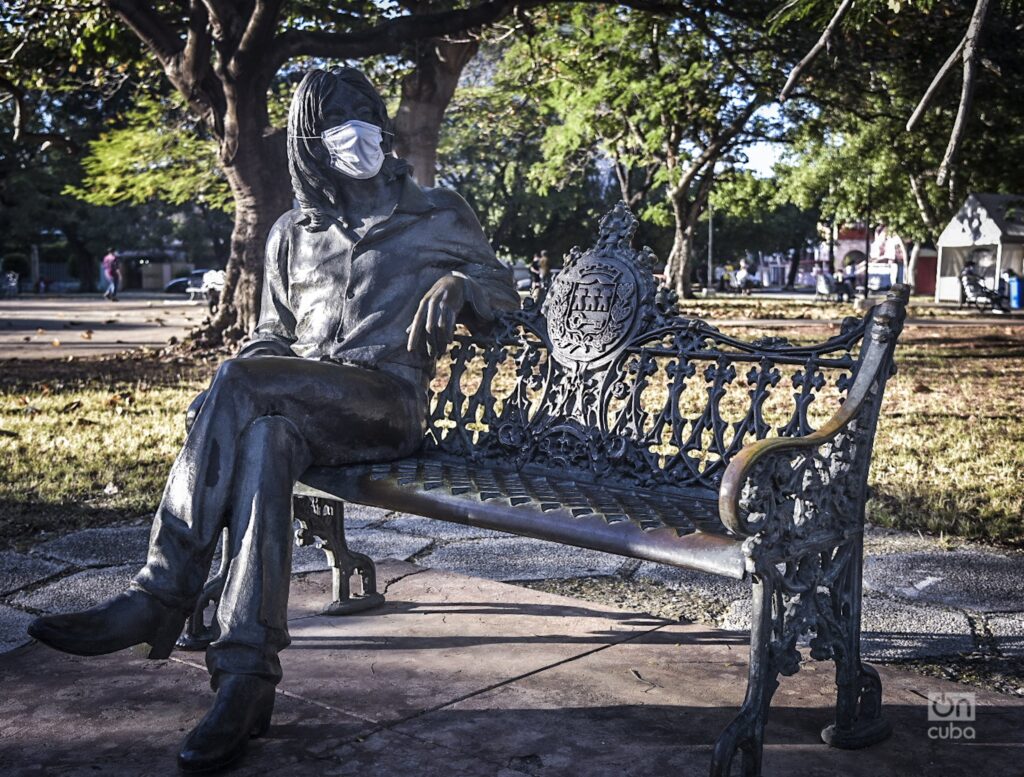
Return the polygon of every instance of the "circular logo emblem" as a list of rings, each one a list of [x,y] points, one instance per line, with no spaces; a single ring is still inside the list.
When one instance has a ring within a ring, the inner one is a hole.
[[[586,253],[560,273],[551,285],[544,304],[548,333],[556,360],[563,364],[570,363],[591,368],[610,362],[633,334],[638,322],[641,286],[633,263],[611,252],[595,251]]]

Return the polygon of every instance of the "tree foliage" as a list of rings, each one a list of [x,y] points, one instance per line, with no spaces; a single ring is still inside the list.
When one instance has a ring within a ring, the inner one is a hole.
[[[440,148],[441,183],[459,191],[478,215],[486,233],[499,254],[524,260],[544,248],[556,258],[573,246],[590,241],[592,227],[610,203],[608,188],[600,173],[593,165],[582,170],[557,190],[543,190],[531,173],[543,160],[542,143],[549,118],[534,101],[501,85],[491,85],[461,88],[447,113]]]
[[[713,251],[715,263],[733,263],[753,259],[760,255],[786,254],[794,250],[800,252],[817,242],[819,221],[821,214],[815,202],[796,203],[778,184],[776,178],[762,178],[750,171],[734,168],[720,175],[710,198],[713,208],[714,228]],[[697,244],[705,252],[707,244],[707,221],[703,220]]]
[[[64,0],[45,12],[28,0],[11,0],[3,18],[12,40],[43,40],[47,51],[65,53],[63,76],[72,77],[88,60],[98,80],[112,69],[123,76],[137,67],[140,82],[164,79],[182,98],[217,146],[217,158],[235,203],[235,223],[221,311],[206,335],[213,342],[241,337],[256,321],[263,264],[263,244],[272,222],[290,206],[283,128],[273,123],[269,95],[296,65],[310,61],[354,62],[370,56],[401,55],[414,41],[435,39],[491,23],[511,13],[514,7],[525,9],[548,0],[483,0],[475,4],[439,2],[354,2],[283,0],[188,0],[176,4],[155,0]],[[138,151],[155,139],[121,135],[107,141]],[[123,62],[112,53],[130,39]],[[22,58],[23,51],[12,45],[10,58]]]
[[[144,95],[117,123],[121,126],[110,129],[88,144],[88,154],[83,161],[84,177],[80,184],[67,186],[65,192],[93,205],[141,204],[159,200],[172,205],[193,204],[230,213],[234,205],[227,182],[217,167],[217,144],[191,126],[174,99],[163,100]]]
[[[536,34],[515,44],[506,61],[506,77],[527,83],[546,111],[558,118],[546,130],[543,145],[545,159],[533,172],[543,189],[556,188],[598,157],[608,160],[623,199],[650,223],[673,227],[674,237],[666,272],[680,293],[689,294],[693,230],[706,203],[718,168],[736,159],[744,144],[774,132],[767,114],[758,112],[768,101],[777,76],[780,47],[769,44],[762,28],[752,19],[750,3],[744,5],[744,18],[720,13],[663,17],[616,6],[548,8]]]
[[[870,220],[887,224],[909,241],[934,240],[970,190],[1003,191],[1018,186],[1005,172],[1024,161],[1024,134],[1016,120],[1024,93],[1024,61],[1013,29],[1023,21],[1010,4],[991,11],[983,51],[986,67],[976,80],[975,105],[944,186],[938,185],[939,172],[948,153],[950,128],[959,110],[951,85],[938,92],[911,132],[904,127],[945,58],[963,36],[972,12],[971,6],[904,2],[884,16],[858,16],[849,33],[833,40],[832,61],[817,65],[813,76],[795,95],[787,117],[792,126],[792,150],[780,169],[781,188],[799,204],[819,207],[824,215],[843,221]]]

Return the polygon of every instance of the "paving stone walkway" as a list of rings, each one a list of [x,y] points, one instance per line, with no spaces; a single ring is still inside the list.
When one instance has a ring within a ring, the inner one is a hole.
[[[297,575],[292,581],[289,616],[292,646],[281,655],[284,672],[269,733],[251,744],[249,753],[231,775],[316,775],[456,777],[707,777],[713,742],[736,713],[745,692],[747,637],[696,624],[685,624],[539,591],[389,560],[378,567],[388,602],[374,611],[343,618],[320,616],[331,584],[328,572]],[[35,643],[0,657],[0,771],[7,777],[104,775],[110,777],[174,774],[174,758],[182,740],[213,700],[202,654],[176,651],[169,660],[149,662],[130,650],[94,658],[71,657]],[[889,667],[880,668],[892,738],[865,750],[843,751],[822,745],[819,732],[832,718],[835,695],[831,665],[808,661],[795,676],[781,678],[767,727],[763,776],[872,777],[1018,775],[1024,750],[1024,699],[983,691],[976,693],[970,740],[942,737],[928,719],[928,693],[958,693],[963,686]],[[393,537],[403,533],[368,523],[365,530]],[[593,563],[585,560],[573,573],[593,573]],[[432,541],[420,538],[429,557]]]
[[[1019,586],[1024,576],[1024,556],[970,545],[946,551],[939,542],[909,533],[870,528],[866,542],[863,648],[866,658],[875,661],[960,657],[980,652],[997,657],[1024,659],[1024,597]],[[634,561],[615,556],[362,506],[348,506],[346,522],[350,546],[376,559],[393,558],[467,575],[505,582],[532,582],[564,579],[633,581],[650,583],[685,596],[684,616],[693,621],[730,630],[749,629],[749,584],[705,574]],[[145,559],[149,528],[140,520],[139,525],[83,530],[45,542],[24,553],[0,553],[0,653],[26,644],[25,625],[33,614],[68,611],[93,605],[121,591]],[[295,548],[293,566],[295,574],[328,569],[323,553],[313,548]]]

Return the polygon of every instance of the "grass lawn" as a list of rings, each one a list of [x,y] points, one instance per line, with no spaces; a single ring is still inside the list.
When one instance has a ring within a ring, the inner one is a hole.
[[[184,412],[191,398],[207,384],[216,364],[141,356],[71,361],[7,361],[0,366],[0,547],[26,547],[51,533],[127,520],[153,511],[159,499],[167,470],[184,436]],[[874,493],[869,509],[872,522],[908,529],[1019,546],[1024,542],[1024,328],[995,322],[987,326],[907,327],[898,350],[899,372],[888,389],[876,443],[871,480]],[[833,332],[825,322],[809,325],[808,315],[792,333],[796,340],[824,339]],[[714,305],[715,316],[759,315],[741,303],[737,307]],[[729,333],[753,336],[751,329],[734,328]],[[780,323],[771,334],[787,334],[784,323]]]

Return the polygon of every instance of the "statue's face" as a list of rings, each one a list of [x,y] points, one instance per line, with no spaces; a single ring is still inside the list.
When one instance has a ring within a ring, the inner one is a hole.
[[[353,120],[357,120],[379,125],[379,119],[375,114],[373,105],[369,99],[361,93],[342,82],[337,85],[329,101],[324,107],[324,120],[322,130],[327,130]]]

